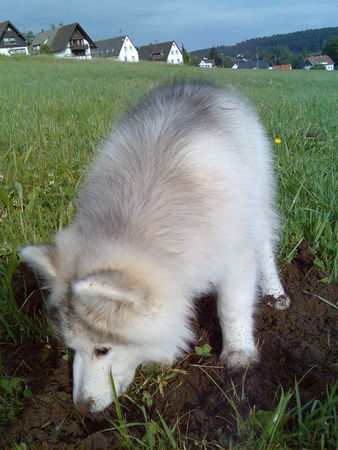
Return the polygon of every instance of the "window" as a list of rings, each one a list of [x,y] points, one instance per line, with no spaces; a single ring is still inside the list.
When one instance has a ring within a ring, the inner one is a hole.
[[[9,50],[13,53],[26,53],[25,49],[21,48],[19,49],[15,49]]]
[[[135,56],[132,56],[132,61],[135,61]]]
[[[180,63],[180,59],[177,59],[177,63]]]
[[[129,50],[132,51],[132,46],[131,47],[130,45]]]
[[[127,46],[124,46],[124,51],[127,52]]]
[[[125,56],[124,59],[124,61],[127,61],[127,56]]]
[[[178,50],[176,50],[176,56],[178,54]]]
[[[172,56],[174,53],[173,49],[171,52]]]
[[[4,37],[4,39],[3,39],[5,44],[15,44],[16,42],[15,38],[13,37]]]

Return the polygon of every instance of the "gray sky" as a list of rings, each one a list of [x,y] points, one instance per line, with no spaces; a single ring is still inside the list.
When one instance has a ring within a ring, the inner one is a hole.
[[[170,1],[152,0],[127,0],[123,1],[103,0],[0,0],[0,22],[9,19],[21,31],[31,30],[36,33],[42,29],[49,29],[51,24],[79,22],[93,40],[117,36],[122,29],[122,34],[128,34],[136,46],[156,41],[160,42],[174,39],[178,45],[184,44],[188,51],[224,44],[229,45],[246,39],[314,28],[336,26],[338,21],[338,0],[286,0],[282,1],[262,0],[207,0],[203,1],[193,0]]]

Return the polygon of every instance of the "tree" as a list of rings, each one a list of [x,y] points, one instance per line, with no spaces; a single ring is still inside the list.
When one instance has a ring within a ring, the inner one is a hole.
[[[230,57],[226,56],[224,58],[224,67],[227,68],[232,68],[232,67],[234,64],[233,60]]]
[[[322,54],[330,56],[330,57],[334,62],[336,65],[338,62],[338,37],[334,36],[332,36],[324,45],[322,49]]]
[[[29,32],[22,33],[26,40],[29,45],[31,44],[35,36],[32,31],[27,31]]]
[[[200,58],[193,54],[190,54],[189,59],[189,65],[192,66],[198,66],[201,61],[201,58]]]
[[[221,57],[219,56],[215,47],[212,47],[210,50],[209,57],[210,59],[214,59],[215,61],[215,65],[218,66],[222,66],[223,62]]]
[[[210,59],[216,59],[217,55],[218,57],[217,52],[215,47],[211,47],[209,55]]]
[[[52,53],[52,49],[46,44],[42,43],[40,46],[40,48],[39,53],[42,54],[50,54]]]
[[[184,47],[183,43],[182,46],[182,50],[183,60],[184,64],[189,65],[189,56],[185,48]]]
[[[290,62],[291,62],[292,69],[304,69],[304,63],[305,57],[302,57],[304,56],[298,54],[294,54],[292,57]]]

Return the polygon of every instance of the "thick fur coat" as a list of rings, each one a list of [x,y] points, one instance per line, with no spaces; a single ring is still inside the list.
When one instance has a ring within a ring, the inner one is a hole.
[[[73,224],[56,235],[54,244],[23,247],[21,256],[48,280],[51,291],[49,302],[49,314],[66,343],[75,350],[73,399],[77,406],[95,412],[104,409],[113,399],[110,376],[112,372],[118,395],[127,389],[139,364],[154,361],[174,361],[194,337],[189,324],[195,297],[215,287],[218,293],[218,311],[223,334],[222,357],[229,367],[243,366],[258,357],[253,335],[253,312],[257,289],[276,298],[275,307],[284,308],[289,304],[279,280],[274,260],[273,249],[278,231],[278,222],[274,207],[274,179],[269,141],[256,113],[250,105],[231,90],[196,84],[176,84],[159,90],[144,99],[109,135],[102,146],[79,195],[76,214]]]

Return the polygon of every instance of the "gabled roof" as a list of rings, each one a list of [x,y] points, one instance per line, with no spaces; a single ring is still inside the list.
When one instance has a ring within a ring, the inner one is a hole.
[[[170,51],[174,42],[179,52],[180,50],[175,41],[168,41],[164,42],[146,45],[138,48],[139,58],[146,61],[152,60],[157,61],[166,61],[168,57]]]
[[[56,29],[52,30],[42,31],[35,36],[31,44],[31,46],[37,45],[46,44],[54,51],[58,51],[59,50],[54,50],[54,40],[58,29]],[[62,50],[66,47],[64,47],[60,50]],[[67,45],[68,40],[65,44]]]
[[[334,61],[327,55],[321,55],[317,56],[311,56],[306,59],[306,61],[309,61],[312,65],[321,64],[334,65]]]
[[[200,64],[203,62],[209,64],[215,65],[215,59],[203,59]]]
[[[0,41],[8,28],[9,27],[24,41],[26,42],[26,40],[24,36],[20,32],[9,20],[2,22],[0,24]]]
[[[51,48],[53,52],[58,52],[64,50],[76,29],[78,29],[84,37],[88,42],[91,48],[96,48],[96,45],[79,24],[80,23],[73,23],[71,24],[65,25],[59,28],[49,30],[38,33],[35,37],[31,45],[32,47],[36,45],[47,44]]]
[[[97,52],[98,54],[103,53],[107,55],[108,56],[115,57],[119,56],[122,47],[125,39],[128,35],[124,35],[116,37],[107,39],[106,39],[95,41],[98,50]],[[128,38],[130,41],[129,37]]]

